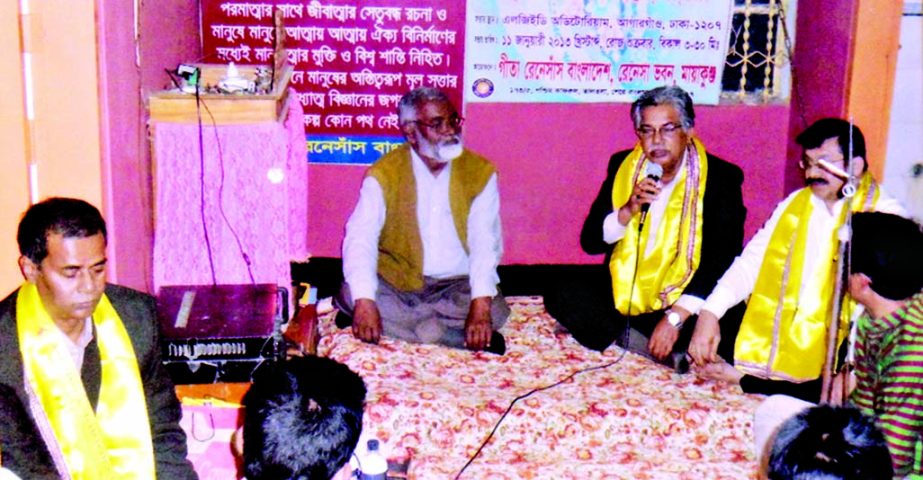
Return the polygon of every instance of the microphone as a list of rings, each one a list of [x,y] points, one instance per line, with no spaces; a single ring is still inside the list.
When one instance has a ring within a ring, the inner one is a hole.
[[[660,181],[663,173],[663,169],[661,165],[649,161],[646,166],[646,177],[655,181]],[[641,215],[639,225],[639,230],[643,228],[650,205],[648,202],[641,205]]]

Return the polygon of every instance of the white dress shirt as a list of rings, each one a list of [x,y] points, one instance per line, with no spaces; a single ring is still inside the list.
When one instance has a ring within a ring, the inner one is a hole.
[[[744,249],[721,278],[702,308],[713,313],[720,319],[729,309],[750,296],[753,290],[772,235],[783,213],[799,191],[797,190],[778,204],[769,219],[747,244]],[[813,278],[830,258],[823,259],[820,253],[831,239],[846,201],[841,199],[835,203],[832,212],[827,207],[823,200],[812,194],[810,198],[813,208],[809,220],[802,278]],[[896,200],[881,189],[879,198],[874,211],[906,216],[906,211]],[[798,296],[805,294],[804,290],[808,282],[802,282]]]
[[[87,317],[82,331],[76,342],[72,340],[62,331],[60,333],[64,339],[64,343],[73,362],[79,373],[84,362],[85,350],[93,338],[93,326],[92,317]]]
[[[472,202],[467,225],[468,254],[464,248],[457,233],[449,201],[449,183],[452,167],[451,160],[435,177],[412,148],[411,160],[416,186],[417,201],[416,205],[417,217],[423,248],[423,275],[437,279],[469,275],[472,297],[496,296],[499,279],[496,271],[502,255],[502,233],[499,212],[499,196],[496,174],[492,175],[483,190]],[[349,285],[353,300],[363,298],[374,300],[378,285],[377,266],[379,237],[387,213],[381,186],[375,178],[368,176],[362,181],[359,200],[347,223],[342,253],[345,280]]]
[[[680,167],[669,183],[662,183],[662,189],[649,208],[646,221],[650,226],[644,255],[649,255],[655,247],[657,233],[663,220],[666,208],[670,198],[678,184],[677,180],[686,168],[686,152],[680,163]],[[625,237],[627,226],[620,223],[618,217],[619,210],[615,209],[603,221],[603,238],[606,243],[613,244]],[[698,313],[700,307],[704,303],[704,299],[688,294],[682,294],[675,304],[694,315]]]

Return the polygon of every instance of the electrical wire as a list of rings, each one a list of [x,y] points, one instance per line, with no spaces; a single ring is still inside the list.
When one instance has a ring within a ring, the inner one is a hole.
[[[195,87],[196,107],[198,130],[200,169],[200,214],[207,254],[213,286],[217,285],[216,273],[214,264],[213,253],[209,235],[205,211],[206,198],[205,183],[205,163],[203,129],[201,110],[202,103],[200,93],[200,75],[197,80]]]
[[[219,211],[223,220],[234,238],[243,261],[244,261],[251,284],[255,285],[256,283],[252,268],[252,263],[244,248],[241,240],[238,234],[226,215],[223,205],[223,191],[225,184],[225,172],[222,147],[218,132],[216,120],[205,101],[202,104],[211,119],[217,148],[220,172],[218,193],[219,197],[218,202]]]
[[[362,467],[360,458],[359,457],[356,453],[355,448],[352,453],[351,457],[355,459],[357,465],[357,469],[360,473],[362,471]]]
[[[518,401],[529,397],[534,394],[553,388],[569,381],[578,375],[592,371],[604,369],[620,363],[624,358],[628,350],[628,341],[630,337],[631,303],[636,283],[640,257],[642,253],[640,249],[641,237],[640,231],[636,243],[636,252],[633,276],[629,292],[629,307],[625,328],[622,333],[622,351],[616,359],[607,363],[577,370],[560,380],[545,386],[535,388],[513,399],[505,410],[483,442],[456,475],[455,480],[459,479],[464,472],[480,454],[493,437],[500,425]]]

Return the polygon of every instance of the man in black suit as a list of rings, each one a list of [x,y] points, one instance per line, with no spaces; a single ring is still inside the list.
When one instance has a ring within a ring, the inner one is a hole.
[[[198,478],[186,458],[186,436],[179,426],[180,410],[173,386],[161,363],[159,337],[154,300],[149,295],[106,283],[106,226],[98,210],[80,199],[52,198],[29,207],[20,223],[17,237],[21,255],[19,263],[26,282],[0,303],[0,384],[9,385],[29,414],[23,421],[41,435],[40,447],[24,451],[26,443],[1,433],[3,464],[24,478],[62,478],[66,472],[71,478],[149,478],[192,479]],[[52,458],[56,473],[48,475],[46,458]],[[15,458],[17,464],[6,463]]]
[[[585,221],[581,234],[581,246],[588,254],[605,254],[605,267],[595,274],[559,282],[545,294],[547,310],[584,346],[601,351],[617,340],[619,344],[681,371],[688,369],[685,352],[694,327],[698,309],[721,275],[741,250],[746,212],[741,195],[743,176],[740,168],[706,152],[703,144],[694,134],[695,114],[690,96],[679,87],[660,87],[645,92],[632,104],[631,113],[638,141],[633,149],[616,153],[611,157],[607,175]],[[736,328],[729,321],[721,339],[727,343],[721,352],[731,358]]]

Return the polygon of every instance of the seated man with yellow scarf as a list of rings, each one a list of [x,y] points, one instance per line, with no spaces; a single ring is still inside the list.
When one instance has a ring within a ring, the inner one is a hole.
[[[27,420],[41,436],[43,451],[11,451],[17,444],[4,444],[4,456],[41,459],[50,456],[57,472],[54,476],[34,471],[15,472],[24,478],[115,479],[196,479],[196,475],[186,457],[186,438],[178,423],[181,413],[173,386],[162,364],[154,301],[149,295],[106,283],[106,225],[97,209],[80,199],[52,198],[31,206],[20,221],[17,237],[21,255],[18,263],[27,282],[0,303],[0,384],[10,385],[29,414]]]
[[[739,384],[747,393],[784,394],[816,403],[820,399],[821,375],[826,355],[826,335],[832,315],[838,234],[848,208],[853,211],[878,211],[906,216],[904,209],[878,186],[867,171],[865,139],[858,128],[841,119],[827,118],[815,122],[795,139],[805,149],[799,166],[803,172],[806,186],[792,193],[777,206],[769,219],[748,243],[744,250],[722,277],[702,308],[688,352],[705,377]],[[715,355],[720,338],[719,324],[728,319],[727,309],[749,298],[736,342],[733,367]],[[858,185],[846,185],[850,167]],[[839,341],[845,336],[848,323],[843,321]],[[856,191],[850,200],[843,195],[846,190]],[[842,310],[846,318],[855,310],[847,307]],[[846,162],[849,151],[853,154],[852,162]]]
[[[685,349],[692,332],[698,310],[722,273],[741,249],[745,216],[741,190],[743,175],[740,168],[706,152],[704,145],[694,134],[695,115],[691,97],[679,87],[659,87],[644,93],[632,104],[631,114],[638,140],[634,149],[616,153],[611,157],[607,175],[586,219],[581,234],[581,246],[589,254],[606,254],[607,272],[601,272],[597,277],[564,281],[545,292],[547,310],[583,345],[601,351],[617,339],[621,345],[682,371],[686,370]],[[728,322],[725,335],[732,339],[736,330]]]

